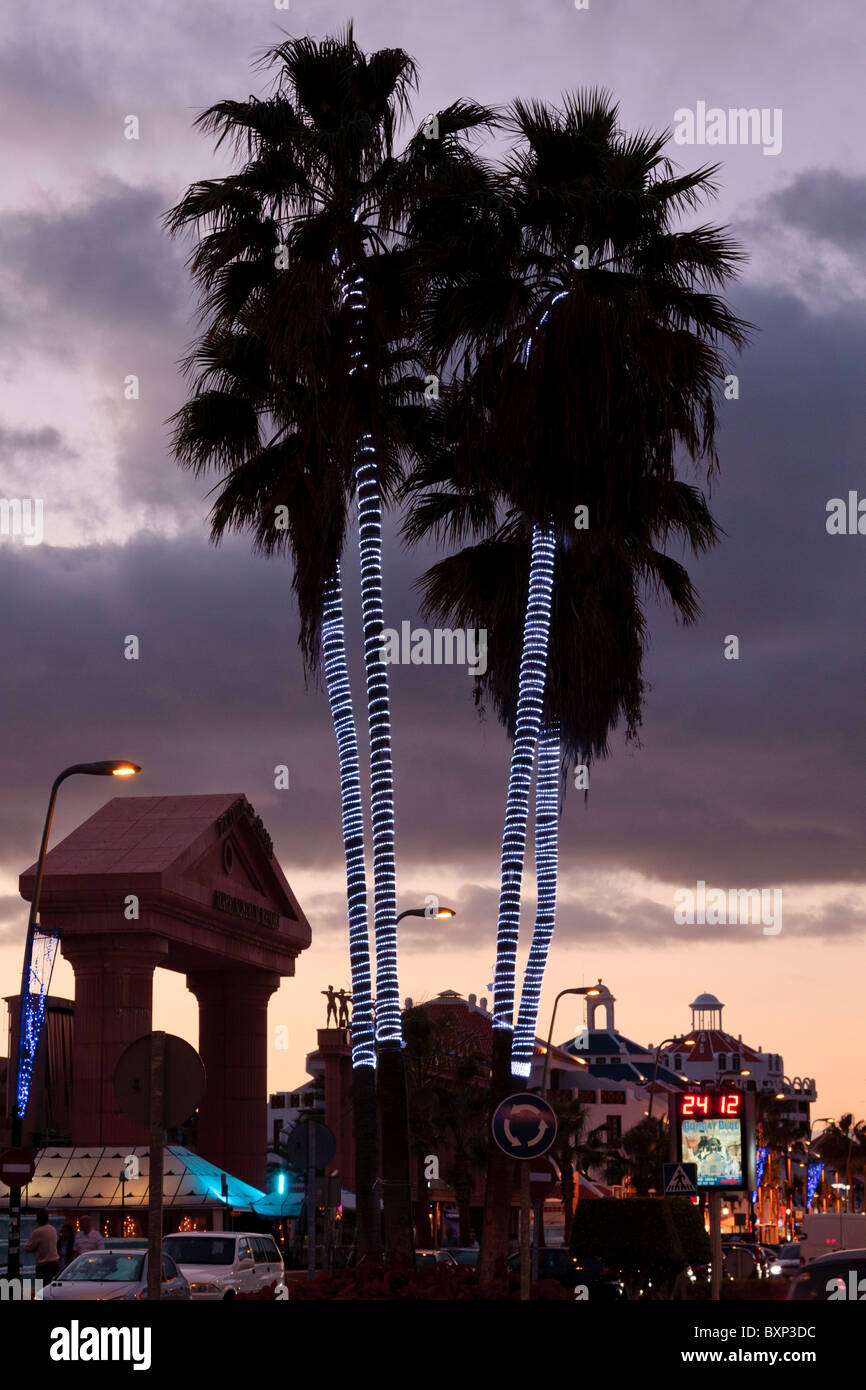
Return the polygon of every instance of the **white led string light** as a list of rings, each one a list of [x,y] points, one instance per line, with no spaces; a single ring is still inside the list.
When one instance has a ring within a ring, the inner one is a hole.
[[[372,435],[366,432],[359,440],[355,457],[355,476],[358,511],[362,614],[370,751],[371,814],[373,837],[374,927],[376,961],[376,1036],[379,1043],[402,1044],[397,943],[395,827],[389,685],[383,654],[384,610],[383,600],[382,513],[378,466]],[[349,375],[370,365],[364,358],[362,335],[366,302],[362,275],[343,276],[343,301],[357,316],[353,338]]]
[[[559,721],[551,721],[542,728],[539,739],[535,797],[535,849],[537,892],[536,920],[525,972],[518,1018],[512,1045],[511,1075],[527,1078],[530,1074],[535,1041],[535,1030],[547,958],[554,931],[557,887],[560,765]]]
[[[352,1068],[376,1065],[372,1005],[363,812],[358,741],[352,699],[346,650],[341,571],[337,561],[334,578],[326,588],[323,613],[323,660],[326,685],[338,747],[343,840],[346,870],[350,965],[352,989]]]
[[[497,964],[495,978],[493,1027],[497,1029],[511,1028],[514,1007],[516,954],[518,942],[521,886],[525,855],[531,777],[542,716],[547,667],[554,574],[555,538],[554,529],[535,526],[533,530],[528,596],[518,686],[518,699],[507,796],[501,860],[501,878],[497,938]]]

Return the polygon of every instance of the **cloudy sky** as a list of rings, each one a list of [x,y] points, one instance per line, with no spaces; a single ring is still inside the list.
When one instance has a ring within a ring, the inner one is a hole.
[[[165,238],[159,219],[190,181],[229,170],[191,123],[214,100],[266,90],[252,60],[284,31],[322,36],[353,18],[362,47],[404,46],[421,66],[416,119],[461,95],[500,104],[518,95],[553,100],[570,87],[605,85],[619,98],[625,128],[673,128],[678,109],[753,107],[782,112],[781,151],[765,155],[761,145],[669,146],[680,166],[723,160],[714,220],[728,222],[751,256],[732,305],[761,330],[738,364],[740,397],[725,404],[713,504],[726,539],[695,571],[705,615],[690,631],[653,612],[647,709],[639,749],[615,743],[610,761],[594,769],[589,805],[572,793],[563,812],[561,901],[542,1018],[557,988],[604,979],[617,998],[617,1026],[646,1043],[687,1027],[689,1000],[708,989],[725,1001],[725,1026],[784,1058],[786,1074],[816,1077],[819,1115],[866,1114],[866,1077],[860,1044],[864,953],[863,864],[864,537],[826,533],[827,500],[866,488],[863,465],[866,340],[866,149],[858,131],[865,18],[853,0],[757,7],[745,0],[594,0],[581,12],[568,0],[444,1],[274,6],[273,0],[195,0],[116,7],[85,0],[61,7],[38,0],[3,19],[2,213],[0,232],[0,496],[44,499],[44,542],[0,534],[3,786],[0,845],[0,986],[16,991],[26,917],[16,876],[35,856],[49,782],[68,762],[123,754],[147,769],[128,794],[244,791],[265,821],[313,929],[313,945],[271,1004],[271,1024],[288,1024],[291,1050],[272,1054],[271,1087],[298,1085],[328,984],[348,984],[334,741],[323,693],[302,686],[287,568],[251,558],[242,541],[215,550],[206,543],[207,485],[180,473],[168,456],[165,420],[184,398],[177,363],[195,331],[184,247]],[[413,906],[433,891],[459,911],[446,929],[410,922],[402,939],[401,990],[419,1000],[446,988],[485,995],[492,979],[499,851],[509,749],[495,721],[479,723],[465,670],[393,668],[400,906]],[[758,926],[677,926],[673,894],[701,880],[713,887],[782,889],[783,930],[769,936]],[[390,541],[387,558],[387,613],[392,626],[415,616],[411,584],[429,560]],[[158,975],[155,1023],[196,1040],[195,1005],[180,976]],[[64,787],[54,842],[106,800],[105,784],[80,778]],[[61,961],[53,989],[71,996],[73,973]],[[141,660],[124,660],[123,638],[139,635]],[[274,790],[275,764],[290,766],[290,789]],[[724,659],[725,637],[739,636],[739,661]],[[140,399],[123,398],[127,375],[140,377]],[[128,115],[139,118],[140,139],[123,138]],[[582,1020],[562,1009],[562,1038]],[[524,929],[532,929],[530,875]]]

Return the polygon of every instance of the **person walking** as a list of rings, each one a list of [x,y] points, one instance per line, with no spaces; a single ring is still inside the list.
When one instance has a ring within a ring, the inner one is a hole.
[[[75,1256],[74,1246],[75,1242],[75,1233],[70,1223],[66,1221],[61,1227],[58,1237],[59,1268],[61,1273],[69,1265]]]
[[[96,1230],[92,1230],[92,1217],[88,1214],[81,1216],[81,1228],[75,1237],[74,1246],[74,1254],[79,1255],[104,1248],[104,1241],[102,1235]]]
[[[44,1208],[36,1212],[36,1226],[25,1246],[25,1250],[33,1252],[35,1257],[35,1275],[37,1280],[41,1280],[44,1286],[56,1278],[60,1268],[58,1254],[56,1229],[48,1222],[48,1213]]]

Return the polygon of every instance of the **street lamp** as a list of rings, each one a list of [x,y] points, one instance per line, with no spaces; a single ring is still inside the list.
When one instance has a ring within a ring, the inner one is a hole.
[[[552,1014],[547,1044],[545,1051],[545,1058],[542,1081],[542,1097],[546,1096],[548,1088],[552,1039],[556,1013],[559,1000],[565,995],[570,994],[591,997],[599,996],[602,992],[596,987],[575,987],[561,990],[555,999]],[[587,1065],[585,1061],[578,1058],[577,1061],[582,1065]]]
[[[751,1076],[751,1071],[748,1069],[742,1069],[738,1071],[731,1070],[723,1072],[713,1079],[713,1084],[718,1085],[724,1080],[729,1077],[737,1079]]]
[[[665,1046],[682,1044],[687,1047],[695,1046],[695,1039],[690,1039],[684,1035],[679,1037],[671,1037],[662,1040],[656,1049],[653,1080],[651,1084],[649,1095],[649,1107],[647,1113],[647,1118],[651,1118],[654,1093],[657,1081],[660,1053]]]
[[[398,923],[406,917],[416,917],[425,918],[429,920],[440,920],[452,918],[456,916],[456,911],[452,909],[439,907],[434,913],[425,908],[418,908],[406,910],[402,912],[397,916],[396,921]]]
[[[401,1263],[414,1263],[414,1244],[412,1230],[409,1116],[405,1055],[402,1045],[395,1040],[379,1044],[379,1104],[383,1119],[381,1130],[381,1176],[384,1198],[386,1254]],[[451,918],[457,915],[453,909],[438,907],[432,912],[428,899],[428,907],[408,909],[397,915],[396,924],[407,917],[418,917],[430,920]]]
[[[139,766],[125,759],[101,761],[71,765],[59,774],[52,785],[37,863],[28,922],[20,989],[18,1039],[15,1062],[11,1132],[11,1148],[18,1148],[22,1146],[23,1130],[44,1005],[44,994],[40,987],[35,1008],[31,1006],[33,953],[44,872],[44,864],[58,790],[66,779],[76,774],[100,776],[130,776],[142,771]],[[8,1252],[7,1269],[10,1277],[18,1277],[20,1264],[20,1188],[10,1188]],[[50,976],[44,987],[45,995],[50,985]]]

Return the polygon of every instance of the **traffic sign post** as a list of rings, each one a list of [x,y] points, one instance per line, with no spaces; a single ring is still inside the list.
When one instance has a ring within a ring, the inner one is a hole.
[[[148,1226],[148,1300],[159,1301],[161,1295],[164,1162],[164,1132],[167,1127],[180,1124],[194,1113],[201,1101],[205,1087],[204,1066],[197,1052],[184,1039],[158,1031],[144,1036],[128,1046],[117,1062],[113,1080],[115,1097],[122,1114],[149,1130]]]
[[[306,1190],[304,1210],[308,1242],[308,1277],[315,1275],[316,1262],[316,1218],[319,1194],[316,1174],[331,1163],[336,1153],[337,1143],[334,1133],[327,1125],[315,1120],[307,1120],[296,1125],[279,1147],[287,1161],[295,1170],[306,1172]]]
[[[539,1263],[539,1238],[541,1233],[543,1208],[546,1199],[552,1192],[559,1179],[559,1173],[551,1159],[547,1155],[539,1159],[527,1161],[525,1165],[529,1171],[530,1194],[533,1206],[532,1240],[531,1247],[531,1277],[533,1282],[537,1282]]]
[[[31,1153],[25,1148],[11,1148],[0,1154],[0,1181],[11,1188],[21,1188],[26,1186],[32,1181],[35,1171],[35,1163]]]
[[[531,1092],[513,1094],[502,1101],[494,1113],[491,1125],[494,1140],[499,1148],[510,1157],[520,1160],[520,1297],[523,1302],[529,1299],[532,1259],[530,1236],[532,1195],[531,1190],[532,1176],[530,1169],[531,1162],[547,1153],[555,1140],[557,1131],[557,1116],[547,1102]],[[540,1222],[536,1220],[535,1229],[537,1233]]]
[[[9,1221],[7,1255],[7,1273],[17,1275],[20,1271],[20,1227],[21,1191],[33,1178],[35,1167],[31,1153],[24,1148],[16,1147],[6,1150],[0,1157],[0,1180],[10,1188],[9,1201]]]

